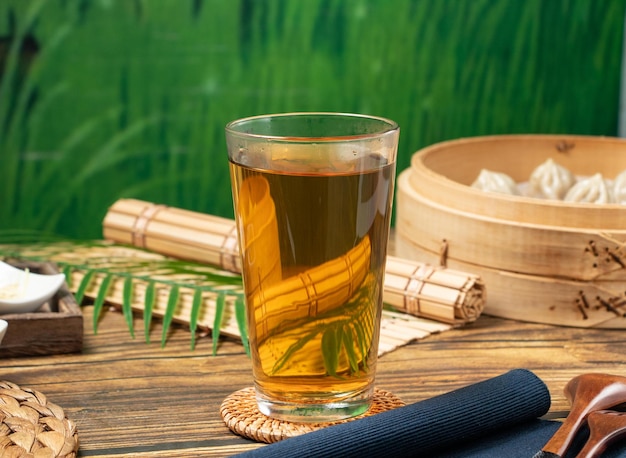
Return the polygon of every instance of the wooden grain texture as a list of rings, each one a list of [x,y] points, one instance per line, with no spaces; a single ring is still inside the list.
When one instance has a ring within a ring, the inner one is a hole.
[[[102,317],[97,335],[91,330],[92,306],[84,306],[85,327],[83,353],[77,354],[2,359],[2,379],[41,391],[53,402],[64,408],[68,417],[77,423],[81,456],[116,457],[223,457],[261,446],[230,432],[220,418],[219,407],[225,397],[235,391],[252,384],[250,362],[239,342],[223,338],[217,356],[212,356],[211,337],[200,339],[194,351],[190,350],[189,331],[180,326],[174,326],[164,349],[157,343],[161,330],[157,322],[153,329],[154,343],[146,344],[142,338],[131,338],[121,313],[108,310]],[[532,370],[547,383],[554,400],[548,417],[561,419],[570,407],[562,392],[565,385],[572,377],[588,372],[602,372],[626,375],[626,342],[622,331],[579,329],[516,322],[482,315],[474,324],[429,337],[386,354],[379,361],[377,387],[394,393],[406,403],[413,403],[520,367]],[[136,335],[141,335],[141,321],[136,319]]]

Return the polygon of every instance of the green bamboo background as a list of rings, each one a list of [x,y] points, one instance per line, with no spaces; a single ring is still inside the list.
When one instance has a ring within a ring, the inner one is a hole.
[[[451,138],[500,133],[557,133],[616,135],[623,26],[626,4],[624,0],[69,0],[2,0],[0,6],[0,231],[38,230],[75,238],[100,238],[101,221],[109,205],[121,197],[133,197],[228,217],[233,216],[223,128],[232,119],[261,113],[317,110],[367,113],[390,117],[402,126],[398,170],[407,168],[412,153],[425,145]]]

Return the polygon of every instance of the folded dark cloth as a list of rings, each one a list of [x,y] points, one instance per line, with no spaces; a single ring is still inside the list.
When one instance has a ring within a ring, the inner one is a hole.
[[[482,437],[435,454],[429,455],[430,458],[531,458],[545,445],[561,425],[560,421],[538,420],[528,422]],[[577,458],[580,451],[588,437],[588,431],[584,426],[572,444],[571,448],[563,458]],[[602,454],[602,458],[626,458],[626,445],[623,441],[611,444]]]
[[[439,453],[429,454],[429,458],[530,458],[544,446],[556,431],[561,423],[557,421],[535,419],[527,422],[500,430],[494,431],[488,434],[443,450]]]
[[[277,457],[322,458],[353,457],[357,458],[390,456],[397,457],[427,456],[432,457],[452,453],[451,449],[520,425],[526,425],[548,412],[550,405],[550,396],[547,387],[536,375],[526,369],[515,369],[499,376],[435,397],[413,404],[339,425],[332,426],[266,446],[238,455],[247,458]],[[530,457],[543,446],[550,436],[550,433],[532,446],[532,452],[522,456]],[[474,456],[491,456],[486,454]]]

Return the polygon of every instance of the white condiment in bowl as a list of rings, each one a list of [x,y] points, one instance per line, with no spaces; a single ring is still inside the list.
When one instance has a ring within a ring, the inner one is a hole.
[[[63,284],[65,280],[65,274],[44,275],[32,273],[26,270],[22,270],[0,261],[0,314],[17,313],[26,313],[35,311],[55,294]]]

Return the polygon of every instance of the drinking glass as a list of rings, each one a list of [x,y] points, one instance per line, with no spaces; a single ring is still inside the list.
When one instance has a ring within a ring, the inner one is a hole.
[[[225,126],[234,205],[242,263],[242,274],[246,300],[246,312],[256,397],[260,411],[269,417],[296,422],[328,422],[359,415],[369,409],[374,388],[382,302],[383,284],[392,205],[399,129],[394,121],[374,116],[338,113],[288,113],[257,116],[234,121]]]

